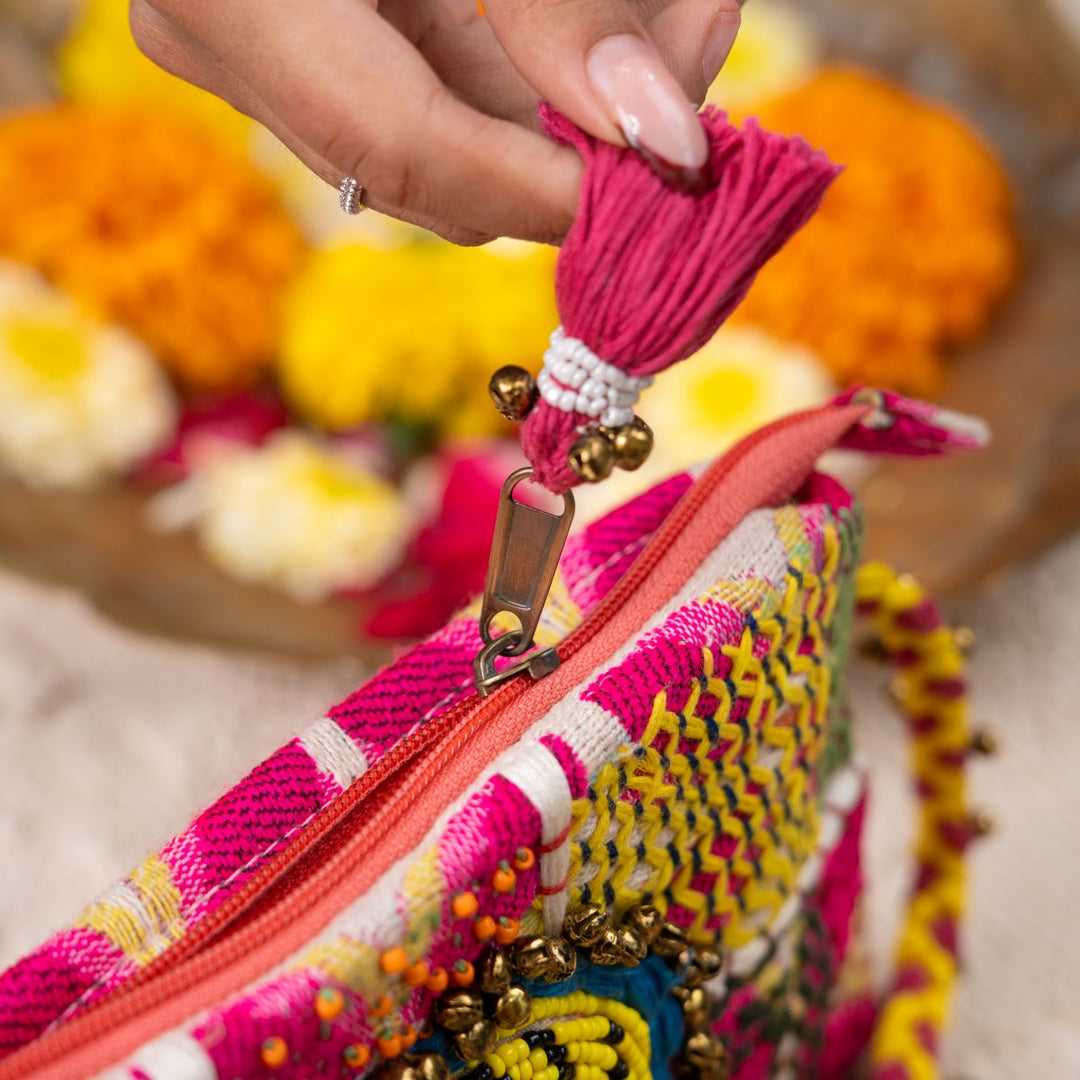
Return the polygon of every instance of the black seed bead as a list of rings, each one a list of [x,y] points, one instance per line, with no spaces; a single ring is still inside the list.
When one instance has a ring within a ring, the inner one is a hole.
[[[558,1080],[573,1080],[575,1073],[575,1065],[565,1062],[558,1067]]]
[[[494,1080],[494,1073],[491,1067],[486,1064],[481,1064],[466,1074],[458,1080]]]
[[[614,1022],[610,1022],[610,1026],[608,1034],[604,1037],[603,1042],[614,1046],[619,1044],[625,1039],[625,1031],[621,1026]]]
[[[530,1049],[536,1049],[542,1047],[554,1046],[555,1042],[555,1035],[553,1031],[545,1028],[546,1029],[538,1029],[525,1033],[522,1037]]]
[[[567,1053],[567,1048],[564,1046],[553,1045],[545,1048],[548,1064],[561,1065],[566,1061]]]
[[[627,1080],[629,1073],[628,1065],[624,1061],[620,1059],[616,1063],[608,1072],[610,1080]]]

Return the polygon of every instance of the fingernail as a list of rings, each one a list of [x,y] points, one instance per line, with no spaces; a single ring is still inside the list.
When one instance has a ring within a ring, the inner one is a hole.
[[[739,11],[724,11],[719,14],[713,24],[706,42],[703,54],[703,73],[706,86],[710,86],[721,70],[734,44],[740,26],[741,18]]]
[[[643,39],[625,33],[604,38],[591,51],[586,62],[587,73],[593,89],[620,127],[629,145],[641,151],[648,159],[672,170],[683,183],[692,185],[708,158],[708,142],[702,125],[693,107],[661,60]]]

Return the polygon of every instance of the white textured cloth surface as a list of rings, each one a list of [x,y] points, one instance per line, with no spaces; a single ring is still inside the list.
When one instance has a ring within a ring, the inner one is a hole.
[[[78,597],[0,574],[0,949],[4,966],[70,918],[82,904],[184,824],[192,813],[286,737],[299,732],[360,681],[364,672],[352,663],[311,666],[223,653],[135,636],[99,619]],[[998,759],[975,764],[974,799],[998,817],[999,833],[973,853],[973,908],[966,936],[966,971],[946,1052],[946,1079],[1007,1080],[1080,1075],[1080,936],[1071,893],[1080,883],[1073,824],[1080,816],[1080,602],[1080,537],[1030,567],[1020,568],[952,613],[978,633],[979,647],[973,662],[977,719],[998,729],[1004,748]],[[868,921],[878,967],[884,969],[908,867],[905,857],[910,822],[902,733],[880,691],[885,672],[862,667],[853,684],[860,753],[872,769],[873,798],[868,847],[871,899]]]

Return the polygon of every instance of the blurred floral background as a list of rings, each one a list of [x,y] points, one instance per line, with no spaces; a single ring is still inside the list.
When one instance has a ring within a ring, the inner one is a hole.
[[[482,582],[498,485],[520,459],[514,434],[486,397],[489,373],[508,362],[535,370],[557,317],[551,288],[555,251],[506,241],[463,251],[371,212],[347,219],[330,190],[255,125],[143,61],[126,35],[126,0],[0,0],[0,738],[0,963],[12,962],[272,749],[351,690],[392,647],[437,625]],[[963,460],[851,472],[870,516],[869,549],[943,589],[953,618],[974,628],[975,719],[1000,729],[1004,754],[972,776],[973,799],[1000,818],[998,837],[975,852],[963,982],[944,1056],[947,1080],[1005,1080],[1076,1075],[1080,1057],[1080,940],[1074,920],[1077,729],[1080,539],[1074,534],[1080,513],[1080,0],[748,0],[741,37],[709,100],[807,139],[847,167],[812,223],[763,272],[738,314],[695,359],[664,374],[641,404],[657,445],[644,469],[582,492],[579,524],[664,474],[714,454],[752,427],[858,381],[886,384],[988,417],[995,432],[991,449]],[[878,972],[886,971],[895,914],[905,891],[908,798],[903,739],[874,673],[855,667],[851,703],[874,792],[868,825],[868,944]]]
[[[336,196],[259,127],[211,97],[158,70],[138,53],[127,33],[125,1],[15,4],[8,0],[8,48],[22,63],[5,88],[12,106],[0,122],[0,302],[0,466],[7,492],[41,527],[5,545],[28,563],[41,562],[42,534],[79,538],[125,595],[122,614],[162,630],[265,646],[270,611],[275,646],[331,652],[430,632],[482,583],[496,488],[516,459],[515,432],[492,408],[485,389],[490,372],[508,362],[535,369],[558,319],[553,297],[554,250],[510,241],[464,250],[370,211],[351,219],[337,211]],[[642,413],[656,432],[656,452],[644,469],[582,493],[579,525],[660,477],[717,452],[742,434],[779,414],[820,402],[851,382],[871,382],[926,396],[941,394],[955,352],[983,336],[1020,273],[1013,192],[991,140],[946,104],[865,67],[841,61],[812,13],[786,0],[756,0],[746,8],[741,36],[708,101],[823,148],[847,168],[813,221],[764,271],[737,315],[695,359],[666,375],[644,399]],[[161,594],[169,576],[216,598],[217,618]],[[222,608],[243,609],[270,590],[281,595],[272,608],[256,606],[227,626]],[[15,31],[36,45],[36,63],[15,45]],[[151,571],[132,553],[163,552]],[[319,604],[337,620],[313,630]],[[279,629],[300,609],[295,639]],[[64,560],[33,569],[68,575]]]

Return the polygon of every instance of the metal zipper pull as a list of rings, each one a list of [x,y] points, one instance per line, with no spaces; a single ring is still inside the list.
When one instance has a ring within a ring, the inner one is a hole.
[[[525,504],[512,497],[516,487],[533,473],[530,466],[514,471],[504,483],[501,492],[480,617],[480,632],[485,645],[474,661],[475,685],[482,696],[504,680],[527,671],[536,680],[558,668],[559,659],[553,647],[530,654],[517,665],[497,671],[494,662],[499,657],[521,656],[534,646],[534,636],[573,518],[575,506],[573,495],[565,492],[562,514],[554,514]],[[514,615],[520,626],[503,634],[493,637],[492,622],[503,612]]]

